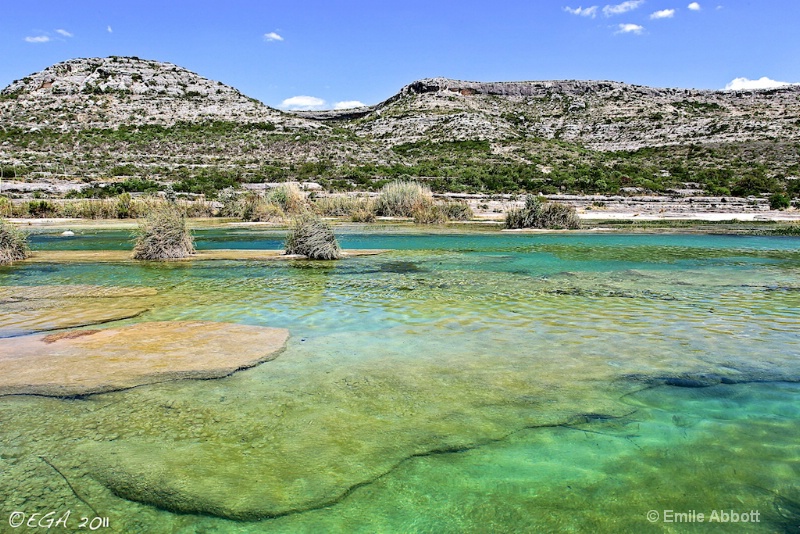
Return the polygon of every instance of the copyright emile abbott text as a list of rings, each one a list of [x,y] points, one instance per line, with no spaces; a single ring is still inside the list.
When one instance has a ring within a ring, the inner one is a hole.
[[[732,510],[714,510],[709,513],[701,513],[694,510],[683,512],[665,509],[664,511],[650,510],[646,515],[647,519],[652,523],[658,522],[669,523],[702,523],[706,522],[711,523],[715,522],[722,523],[760,523],[760,513],[757,509],[744,512],[740,512]]]

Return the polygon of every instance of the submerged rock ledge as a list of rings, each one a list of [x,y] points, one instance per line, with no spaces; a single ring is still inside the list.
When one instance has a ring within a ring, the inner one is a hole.
[[[0,338],[13,337],[48,331],[97,325],[115,321],[137,317],[151,308],[151,297],[158,295],[157,289],[146,287],[128,287],[100,286],[81,284],[30,286],[20,285],[0,286],[0,304],[3,308],[4,313],[0,315]]]
[[[141,261],[133,259],[130,251],[104,250],[100,251],[82,250],[63,250],[59,251],[34,251],[29,258],[18,263],[28,262],[33,263],[103,262],[110,263]],[[172,262],[212,260],[235,260],[246,261],[303,259],[305,256],[293,255],[287,255],[281,250],[274,250],[221,249],[199,251],[185,258],[181,258],[166,260]],[[342,251],[342,258],[361,256],[376,255],[385,252],[381,249],[353,249]]]
[[[113,391],[170,380],[218,378],[274,358],[284,347],[290,333],[285,329],[200,321],[171,321],[142,323],[114,329],[74,331],[47,335],[40,334],[0,340],[0,395],[25,394],[65,397]]]

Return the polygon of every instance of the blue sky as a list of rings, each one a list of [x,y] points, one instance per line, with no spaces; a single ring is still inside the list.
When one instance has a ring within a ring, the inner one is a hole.
[[[721,89],[738,77],[800,83],[800,0],[725,0],[690,2],[686,0],[623,0],[607,3],[582,0],[507,0],[497,4],[474,0],[225,1],[0,0],[0,87],[54,63],[76,57],[131,56],[171,62],[230,85],[274,107],[310,105],[329,109],[342,102],[374,104],[391,96],[403,86],[419,78],[438,76],[477,81],[506,81],[564,79],[612,80],[661,87]]]

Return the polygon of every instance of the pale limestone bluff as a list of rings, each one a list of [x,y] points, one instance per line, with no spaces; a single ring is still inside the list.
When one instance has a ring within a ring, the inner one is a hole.
[[[324,120],[360,119],[353,127],[359,136],[379,138],[393,144],[424,140],[466,140],[470,139],[503,140],[521,136],[574,142],[596,150],[633,150],[647,146],[658,146],[688,143],[720,143],[749,141],[800,140],[800,86],[796,85],[767,90],[719,91],[649,87],[609,81],[584,81],[474,82],[437,78],[414,81],[385,102],[368,108],[338,112],[300,114],[307,117]]]
[[[221,82],[212,81],[186,69],[170,63],[127,57],[112,56],[105,58],[82,58],[65,61],[15,81],[0,92],[0,108],[6,125],[35,129],[47,127],[65,129],[88,128],[112,128],[122,125],[156,124],[168,126],[180,121],[194,122],[208,120],[217,120],[247,123],[264,122],[295,127],[314,127],[311,123],[281,113]]]
[[[4,339],[0,339],[0,395],[15,394],[30,394],[52,396],[76,396],[125,389],[141,385],[181,379],[205,379],[221,377],[275,358],[285,345],[290,333],[284,329],[200,321],[145,322],[113,329],[76,331],[45,335],[41,334]]]

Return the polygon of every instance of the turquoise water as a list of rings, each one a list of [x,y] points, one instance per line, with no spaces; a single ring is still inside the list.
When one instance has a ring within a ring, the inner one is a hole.
[[[148,310],[137,317],[96,326],[103,329],[144,321],[206,320],[288,328],[289,346],[276,360],[219,380],[171,382],[75,399],[18,396],[1,398],[0,492],[7,496],[0,531],[12,511],[63,510],[109,517],[110,529],[120,532],[371,532],[708,531],[727,527],[762,532],[796,531],[800,524],[800,388],[800,238],[693,235],[413,233],[343,229],[340,240],[344,248],[391,249],[383,254],[328,263],[297,261],[217,261],[181,263],[26,264],[0,270],[0,287],[49,286],[48,299],[26,301],[26,305],[98,307],[135,302]],[[211,229],[196,232],[198,248],[281,249],[282,235],[275,231]],[[67,239],[41,234],[33,237],[34,250],[130,249],[128,233],[95,231]],[[715,511],[759,512],[759,523],[666,523],[665,511],[710,514]],[[154,288],[158,294],[119,300],[60,295],[52,287]],[[654,523],[646,517],[652,509],[660,514]]]

